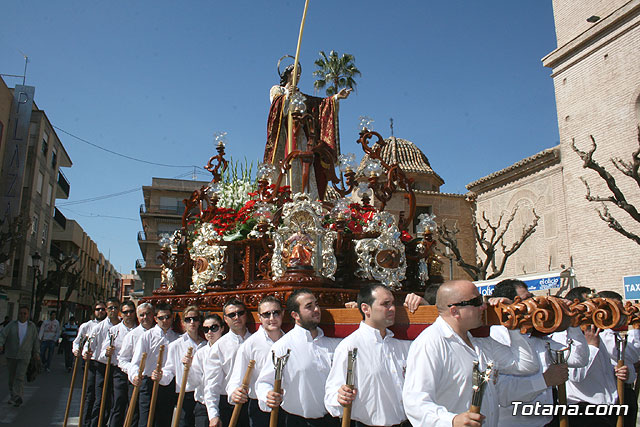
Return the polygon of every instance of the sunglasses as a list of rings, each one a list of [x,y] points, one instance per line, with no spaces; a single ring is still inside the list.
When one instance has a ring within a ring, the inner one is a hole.
[[[184,322],[189,323],[199,322],[200,321],[199,317],[185,317],[184,320]]]
[[[470,306],[479,307],[483,305],[484,301],[483,297],[480,295],[476,297],[465,301],[457,302],[459,303],[448,304],[448,307],[457,306],[463,307],[464,306]]]
[[[133,310],[125,310],[120,312],[124,315],[129,315],[135,313],[135,311]]]
[[[280,317],[281,313],[281,310],[274,310],[265,312],[259,314],[261,318],[266,319],[273,317],[276,318]]]
[[[220,330],[221,326],[216,324],[209,327],[207,327],[203,326],[202,329],[204,333],[208,333],[210,332],[214,333]]]
[[[163,321],[168,319],[172,316],[168,315],[163,315],[165,316],[156,316],[157,319]]]
[[[239,310],[241,311],[237,311],[226,314],[224,315],[232,319],[236,318],[237,317],[242,316],[245,314],[245,310]]]
[[[98,311],[105,311],[107,310],[103,307],[99,307],[101,308],[96,308],[93,310]]]

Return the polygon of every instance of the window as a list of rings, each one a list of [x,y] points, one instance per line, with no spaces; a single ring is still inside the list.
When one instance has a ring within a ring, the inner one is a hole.
[[[413,223],[414,230],[415,232],[415,228],[420,221],[419,220],[419,215],[424,214],[432,214],[433,210],[432,206],[428,205],[426,206],[417,206],[416,209],[414,216]]]
[[[41,147],[43,155],[46,157],[48,149],[48,141],[49,135],[46,131],[43,133],[42,146],[43,147]]]
[[[32,221],[32,234],[36,234],[38,232],[38,228],[39,216],[36,214],[34,214]]]
[[[53,188],[52,184],[48,184],[46,200],[45,200],[47,205],[50,205],[52,198]]]
[[[56,168],[57,162],[57,151],[54,147],[52,150],[51,166],[54,170]]]
[[[184,209],[184,204],[183,206],[182,200],[172,197],[160,197],[160,202],[159,209],[162,211],[166,211],[178,213],[182,213]]]
[[[43,223],[42,241],[42,245],[46,245],[47,244],[48,234],[48,230],[49,226],[47,222]]]
[[[44,176],[43,176],[42,172],[38,172],[36,188],[37,193],[41,195],[42,195],[43,185]]]

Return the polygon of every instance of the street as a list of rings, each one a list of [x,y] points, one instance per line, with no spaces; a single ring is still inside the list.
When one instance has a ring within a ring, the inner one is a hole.
[[[42,372],[33,383],[25,383],[24,394],[24,403],[18,408],[6,404],[9,398],[7,380],[8,376],[6,360],[4,355],[0,356],[0,426],[8,425],[16,427],[29,426],[63,426],[65,408],[69,391],[71,373],[67,373],[64,366],[64,356],[57,353],[57,348],[53,359],[50,373]],[[77,426],[80,401],[80,391],[83,371],[79,370],[76,380],[74,393],[70,411],[68,426]]]

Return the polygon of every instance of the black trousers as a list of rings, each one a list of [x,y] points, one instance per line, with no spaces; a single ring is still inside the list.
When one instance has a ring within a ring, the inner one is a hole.
[[[67,341],[66,339],[62,341],[62,347],[64,351],[65,363],[65,368],[70,370],[73,366],[74,361],[74,357],[72,349],[72,341]]]
[[[183,404],[181,410],[179,426],[182,427],[195,427],[195,416],[194,412],[196,403],[194,399],[194,392],[186,392],[184,396]]]
[[[84,361],[84,364],[89,363],[89,371],[85,395],[83,414],[83,427],[91,427],[91,416],[93,408],[95,401],[95,386],[96,374],[95,361]]]
[[[220,419],[223,426],[228,426],[232,416],[235,405],[231,405],[228,401],[228,395],[220,395],[219,406]],[[249,420],[247,408],[247,405],[243,405],[237,425],[239,427],[249,427]]]
[[[635,427],[638,410],[637,396],[634,389],[632,384],[625,384],[624,393],[624,403],[628,405],[628,412],[624,419],[624,427]]]
[[[591,427],[616,427],[616,416],[584,415],[577,416],[568,416],[570,426]],[[581,402],[577,404],[580,408],[580,413],[584,414],[585,410],[589,403]]]
[[[340,423],[339,419],[332,417],[328,414],[321,418],[313,419],[307,419],[294,414],[286,413],[286,417],[285,424],[286,427],[339,427]],[[284,411],[280,407],[281,416]]]
[[[138,396],[138,400],[136,402],[132,419],[131,426],[135,427],[136,426],[138,425],[139,421],[139,408],[140,402]],[[128,402],[131,402],[131,398],[133,393],[134,387],[129,381],[128,384]],[[127,407],[127,412],[128,410],[128,405]],[[126,418],[126,413],[125,415],[125,420]],[[128,381],[128,376],[127,379]]]
[[[249,403],[244,406],[247,406],[249,421],[249,427],[255,427],[268,426],[270,421],[270,412],[263,412],[259,407],[258,400],[254,399],[249,399]],[[284,418],[286,417],[279,417],[278,427],[285,427]]]
[[[91,427],[97,427],[99,423],[99,417],[101,402],[102,402],[103,388],[107,387],[106,398],[104,404],[103,425],[106,424],[107,419],[111,411],[112,383],[112,369],[110,369],[109,378],[105,380],[106,364],[95,361],[94,360],[91,364],[95,365],[95,398],[91,416]]]
[[[129,400],[129,383],[127,375],[117,366],[112,366],[111,370],[113,374],[112,378],[113,390],[111,411],[109,417],[109,427],[119,427],[123,426],[126,416]]]
[[[197,401],[196,400],[194,409],[195,427],[209,427],[209,419],[207,410],[205,405]]]
[[[176,403],[175,379],[170,384],[166,386],[159,385],[158,390],[154,418],[154,427],[170,427],[172,423],[172,417],[174,408]],[[148,419],[153,387],[153,382],[150,377],[142,377],[139,398],[140,405],[139,408],[139,418],[138,427],[146,427]]]

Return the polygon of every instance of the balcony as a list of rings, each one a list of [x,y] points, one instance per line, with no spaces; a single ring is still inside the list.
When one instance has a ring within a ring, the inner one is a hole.
[[[144,259],[137,259],[135,265],[137,270],[143,269],[146,268],[146,263]]]
[[[184,206],[174,206],[152,205],[147,206],[144,204],[140,204],[140,215],[166,216],[175,217],[181,217],[184,212]]]
[[[138,234],[138,241],[143,242],[141,241],[148,242],[157,242],[159,241],[161,237],[158,233],[139,231]]]
[[[56,191],[56,199],[68,199],[70,192],[70,185],[68,181],[62,172],[63,171],[58,171],[58,179],[57,181],[58,185]]]
[[[53,217],[55,224],[61,228],[61,231],[64,231],[66,228],[66,224],[67,220],[65,216],[59,211],[57,207],[56,207],[54,211],[54,217]]]

